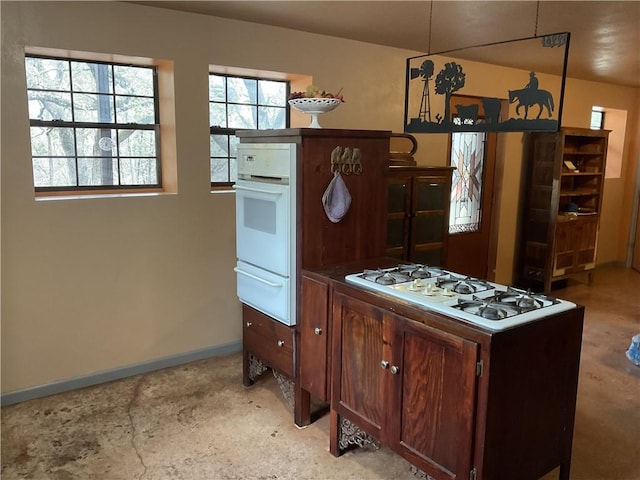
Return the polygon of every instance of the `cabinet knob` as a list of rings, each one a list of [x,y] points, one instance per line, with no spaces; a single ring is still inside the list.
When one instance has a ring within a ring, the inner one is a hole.
[[[385,369],[388,368],[389,364],[389,362],[384,360],[383,359],[380,363],[381,368]]]
[[[392,366],[390,370],[392,374],[396,375],[398,374],[400,370],[399,367],[394,365],[395,366]]]
[[[252,326],[252,322],[247,321],[245,325],[246,325],[247,328],[250,328]]]
[[[277,344],[279,348],[280,347],[283,347],[285,343],[284,340],[278,340]]]
[[[322,329],[318,327],[317,326],[314,330],[314,333],[317,335],[321,335],[322,333]]]

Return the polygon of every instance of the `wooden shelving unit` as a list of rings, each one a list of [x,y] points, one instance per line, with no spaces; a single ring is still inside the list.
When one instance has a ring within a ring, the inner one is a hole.
[[[586,273],[591,281],[596,258],[598,231],[601,209],[609,131],[577,128],[562,128],[558,133],[531,133],[526,136],[524,161],[527,166],[525,181],[525,204],[522,219],[521,237],[516,284],[525,287],[550,291],[554,282],[572,275]]]

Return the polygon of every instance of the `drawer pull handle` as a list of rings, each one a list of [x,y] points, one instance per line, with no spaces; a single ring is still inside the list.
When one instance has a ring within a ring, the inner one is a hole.
[[[247,328],[250,328],[252,326],[252,322],[247,321],[245,325],[246,325]]]
[[[399,367],[394,365],[395,366],[392,366],[390,370],[392,374],[397,375],[399,372]]]
[[[389,362],[384,360],[383,359],[380,363],[381,368],[385,369],[388,368],[389,364]]]
[[[321,335],[322,333],[322,329],[318,327],[317,326],[314,330],[314,333],[317,335]]]
[[[244,271],[236,267],[235,269],[233,270],[239,274],[244,275],[255,280],[265,284],[272,287],[281,287],[284,285],[281,283],[274,283],[247,272]]]
[[[279,348],[280,347],[283,347],[285,343],[284,340],[278,340],[277,344]]]
[[[258,193],[262,193],[271,195],[278,196],[282,195],[282,192],[270,190],[254,188],[245,186],[237,185],[233,185],[232,189],[246,191]]]

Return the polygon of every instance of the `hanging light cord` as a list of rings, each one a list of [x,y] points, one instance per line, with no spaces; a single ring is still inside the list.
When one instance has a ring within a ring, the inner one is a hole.
[[[433,0],[430,1],[429,21],[429,25],[428,44],[427,52],[430,56],[431,52],[431,47],[432,27],[432,16],[433,4]]]
[[[536,10],[536,15],[534,33],[534,37],[537,37],[538,26],[539,10],[540,2],[539,0],[537,1]]]

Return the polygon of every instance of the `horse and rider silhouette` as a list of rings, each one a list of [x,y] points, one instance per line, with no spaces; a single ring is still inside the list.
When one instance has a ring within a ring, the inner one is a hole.
[[[516,108],[516,115],[520,116],[520,108],[524,106],[524,119],[527,119],[529,107],[536,105],[540,106],[536,119],[540,118],[544,108],[547,108],[548,116],[551,117],[554,107],[553,97],[551,93],[545,90],[538,88],[538,80],[535,75],[535,72],[530,72],[530,78],[528,83],[523,89],[515,90],[509,90],[509,102],[514,103],[518,101]]]

